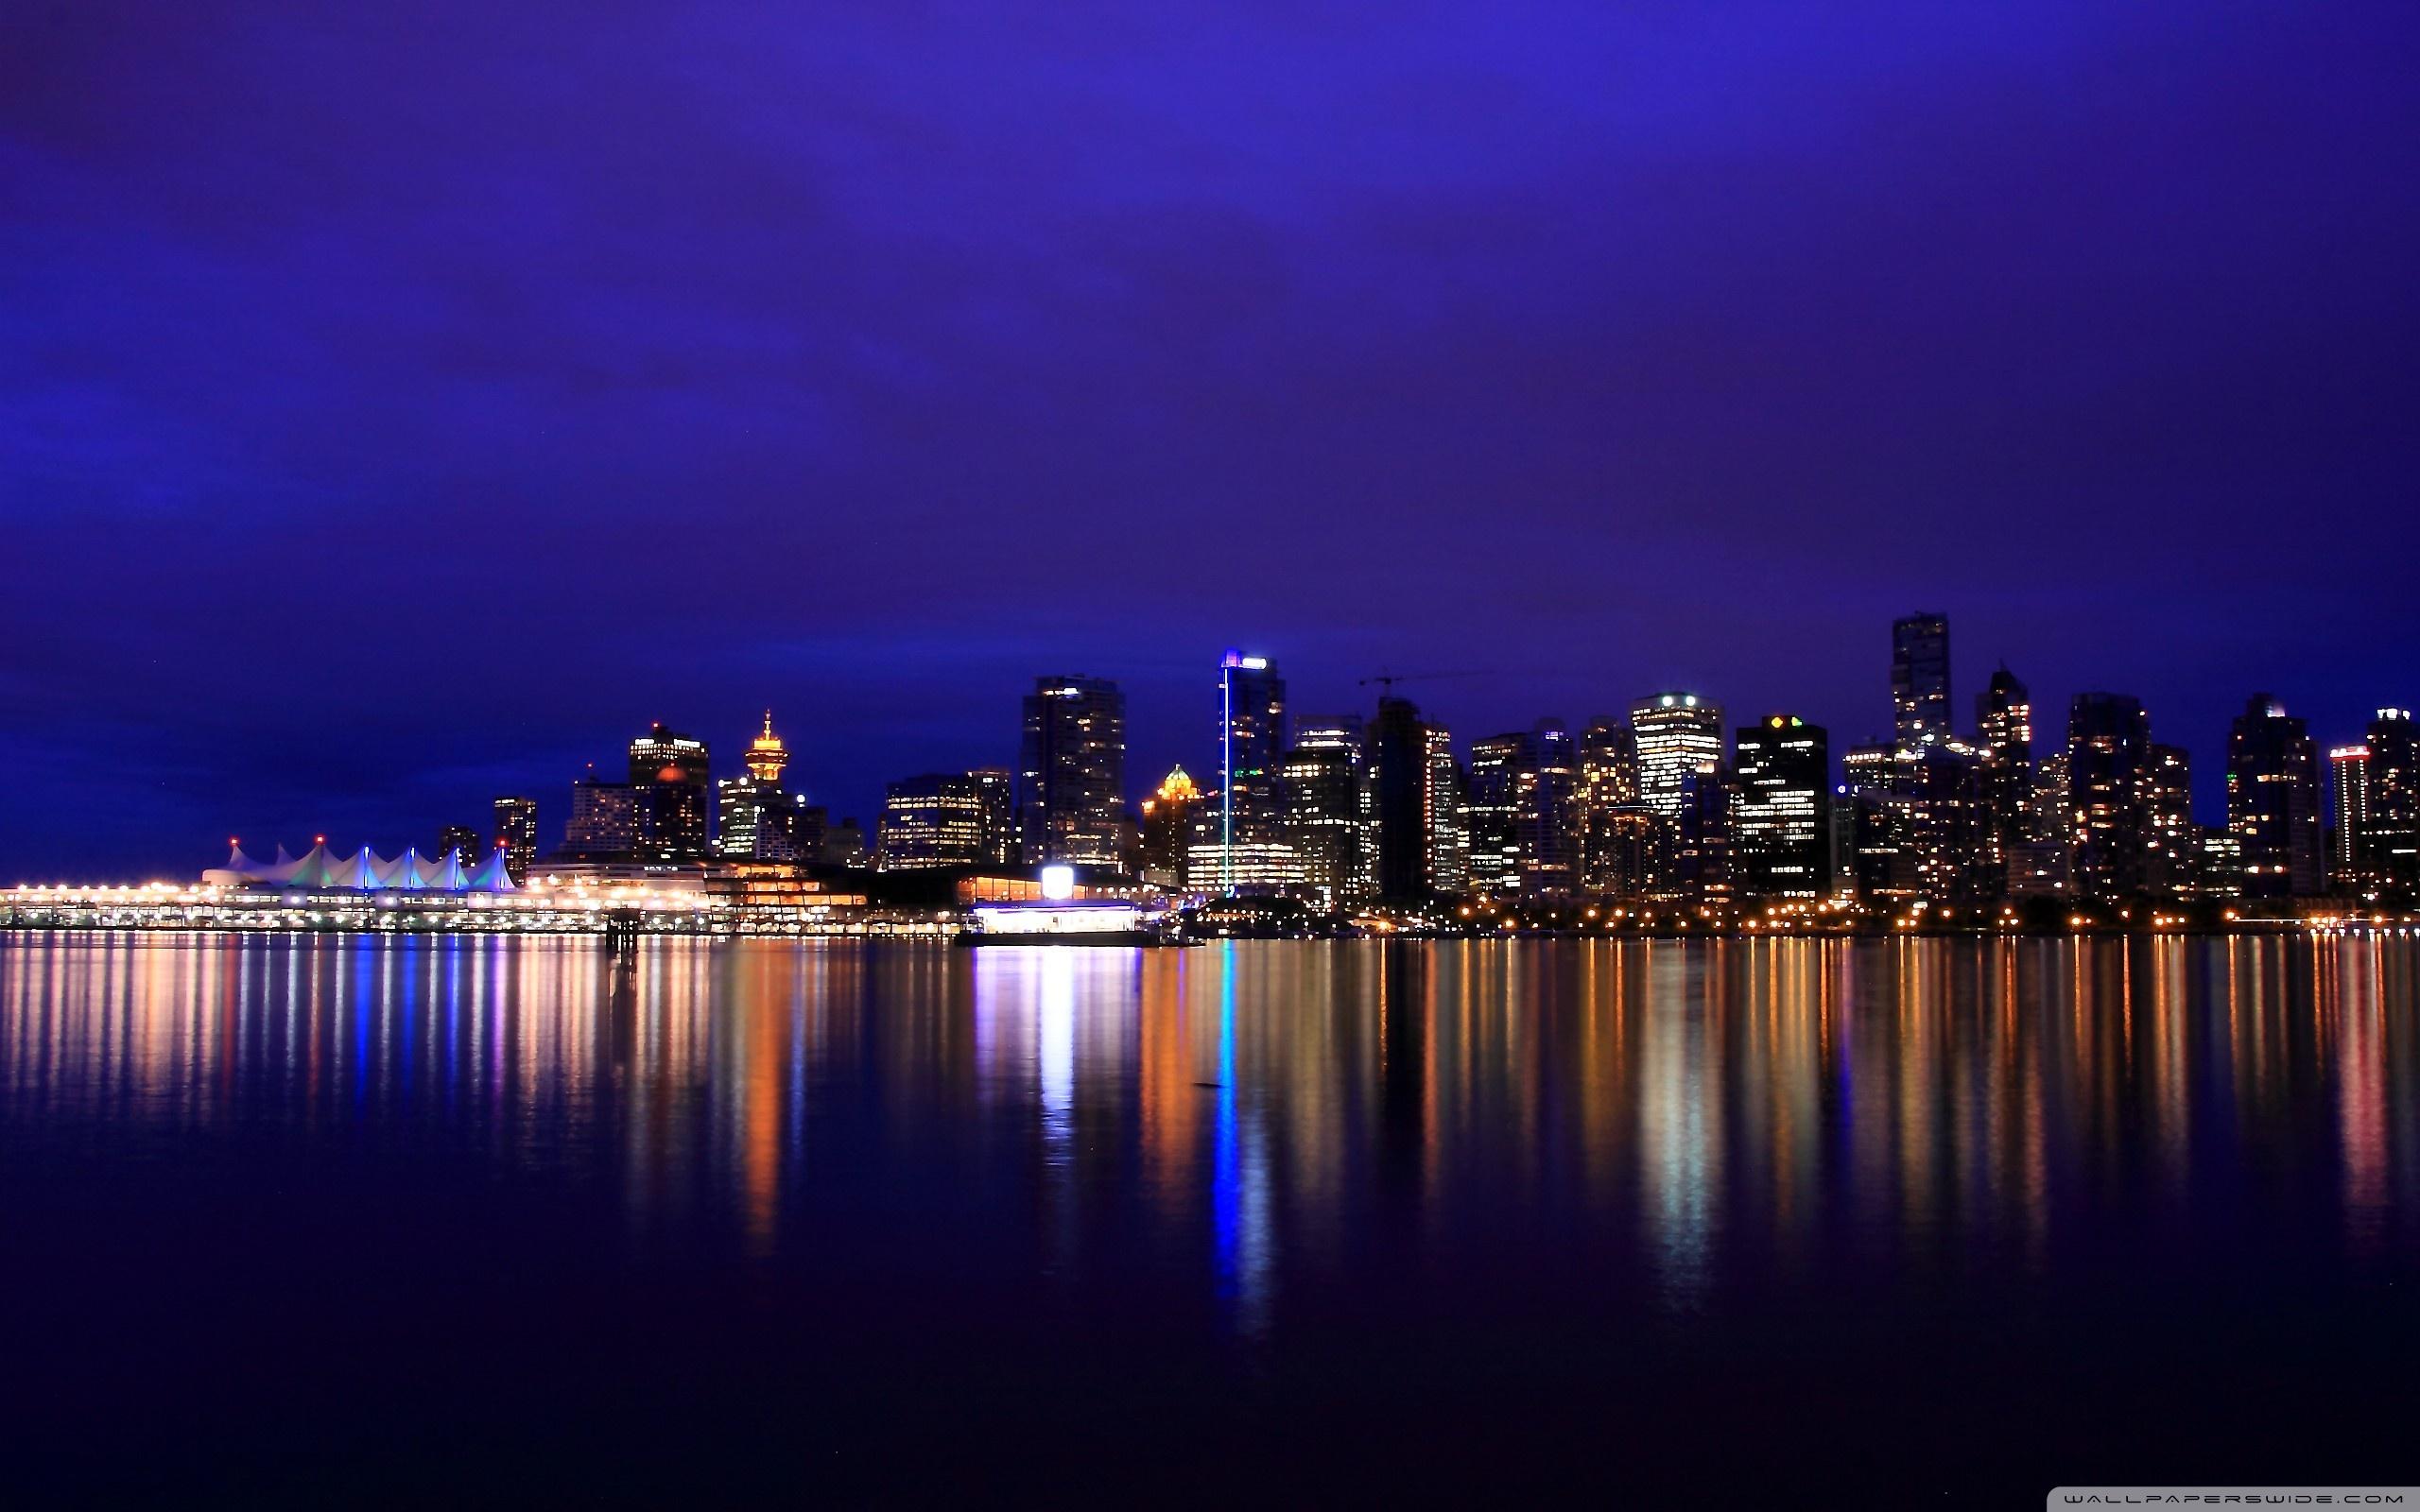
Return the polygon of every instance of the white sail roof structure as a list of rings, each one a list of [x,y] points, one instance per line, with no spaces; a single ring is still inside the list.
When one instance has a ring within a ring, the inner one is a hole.
[[[516,890],[505,867],[503,850],[496,851],[474,870],[466,870],[459,851],[449,851],[441,860],[430,861],[411,848],[392,859],[380,857],[367,845],[352,855],[331,856],[322,841],[300,858],[290,856],[281,844],[274,863],[255,861],[233,842],[226,865],[203,871],[202,882],[226,886],[282,887],[311,891],[390,891],[509,893]]]
[[[506,851],[500,845],[464,880],[464,890],[490,893],[504,893],[515,890],[508,868]]]

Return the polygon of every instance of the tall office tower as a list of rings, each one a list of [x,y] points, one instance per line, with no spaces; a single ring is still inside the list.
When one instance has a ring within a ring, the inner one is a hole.
[[[1916,895],[1945,906],[1968,906],[1998,895],[2005,878],[1989,838],[1988,818],[1982,801],[1981,761],[1966,744],[1945,738],[1926,745],[1899,747],[1893,756],[1893,791],[1902,801],[1901,843],[1912,862]]]
[[[1435,890],[1431,873],[1432,807],[1430,765],[1430,728],[1422,722],[1416,706],[1409,700],[1382,696],[1365,737],[1365,772],[1373,798],[1378,889],[1381,896],[1393,899],[1415,899]]]
[[[1017,862],[1018,847],[1015,820],[1014,776],[1008,768],[997,766],[976,767],[965,774],[975,785],[981,803],[982,830],[979,859],[987,866],[1011,867]]]
[[[1680,898],[1703,906],[1727,902],[1733,895],[1732,856],[1731,774],[1718,762],[1708,762],[1684,779],[1681,812],[1676,828],[1674,882]]]
[[[2031,834],[2029,816],[2033,779],[2032,723],[2030,695],[2024,684],[2003,664],[1996,670],[1977,702],[1977,741],[1981,764],[1979,778],[1988,843],[1994,864],[2004,867],[2011,850]]]
[[[2053,845],[2069,851],[2077,841],[2067,754],[2063,748],[2043,756],[2036,762],[2028,816],[2028,830],[2034,841]]]
[[[1627,724],[1601,716],[1589,725],[1579,739],[1569,823],[1578,887],[1591,895],[1627,900],[1645,896],[1658,876],[1660,823],[1641,799],[1635,736]]]
[[[603,782],[592,770],[573,783],[571,807],[562,851],[567,858],[590,860],[628,860],[636,853],[639,833],[638,790],[630,783]]]
[[[2092,692],[2075,694],[2070,706],[2067,750],[2068,811],[2073,826],[2073,886],[2084,898],[2114,899],[2137,894],[2146,888],[2150,833],[2146,776],[2150,738],[2150,716],[2138,700],[2124,695]]]
[[[1826,730],[1791,714],[1773,714],[1755,725],[1737,728],[1735,735],[1734,787],[1730,830],[1732,870],[1738,893],[1744,897],[1816,900],[1831,891],[1831,785]]]
[[[2154,893],[2190,897],[2198,886],[2202,850],[2199,829],[2192,817],[2189,753],[2182,747],[2154,743],[2148,747],[2145,771],[2146,799],[2151,850],[2147,859],[2146,882]]]
[[[1478,741],[1472,746],[1466,810],[1470,837],[1469,885],[1482,891],[1555,895],[1571,891],[1577,883],[1568,826],[1576,768],[1574,743],[1564,724],[1547,718],[1529,730]]]
[[[1883,787],[1851,782],[1834,799],[1849,809],[1848,838],[1849,889],[1858,901],[1870,905],[1890,906],[1918,898],[1917,852],[1910,838],[1912,826],[1908,814],[1909,800]]]
[[[2324,891],[2317,749],[2302,720],[2289,716],[2280,703],[2263,692],[2253,696],[2233,727],[2227,754],[2228,828],[2242,844],[2244,897],[2267,899],[2314,896]]]
[[[441,826],[433,855],[441,861],[449,854],[458,855],[465,871],[474,868],[482,864],[489,849],[476,828],[460,825]]]
[[[1949,635],[1945,615],[1920,612],[1893,622],[1893,690],[1895,739],[1903,747],[1935,743],[1951,735]]]
[[[1189,887],[1188,853],[1204,795],[1181,765],[1173,767],[1152,794],[1138,804],[1142,880],[1172,892]]]
[[[1514,782],[1521,757],[1522,737],[1516,733],[1473,741],[1470,748],[1467,798],[1462,809],[1468,834],[1468,885],[1474,892],[1501,894],[1518,889],[1520,870],[1514,826]]]
[[[1720,763],[1725,754],[1721,707],[1692,694],[1675,691],[1635,700],[1630,715],[1638,761],[1642,801],[1668,826],[1677,827],[1681,813],[1683,789],[1688,778],[1708,763]]]
[[[1235,862],[1237,846],[1267,846],[1281,841],[1283,819],[1276,767],[1288,744],[1284,679],[1268,659],[1229,649],[1221,659],[1219,687],[1219,752],[1221,780],[1218,840],[1222,851],[1219,885],[1229,891],[1241,883]]]
[[[2332,816],[2330,866],[2333,883],[2347,891],[2359,892],[2375,885],[2369,832],[2369,750],[2365,745],[2330,747],[2327,754]]]
[[[743,775],[716,782],[717,816],[715,854],[725,859],[782,862],[814,861],[820,839],[811,841],[802,833],[802,803],[782,785],[788,760],[786,745],[773,730],[769,710],[766,712],[759,734],[752,738],[745,755]]]
[[[1366,733],[1358,717],[1302,721],[1280,765],[1285,836],[1305,891],[1331,908],[1360,901],[1374,891],[1375,874],[1372,833],[1374,799],[1364,770]]]
[[[1426,873],[1429,889],[1446,895],[1459,895],[1469,888],[1470,835],[1465,809],[1468,797],[1467,773],[1453,752],[1450,731],[1441,727],[1427,726],[1423,736],[1424,761],[1422,808],[1427,837]]]
[[[1846,749],[1841,758],[1842,780],[1834,799],[1848,810],[1844,841],[1848,888],[1859,902],[1885,906],[1918,896],[1916,863],[1909,801],[1898,793],[1898,749],[1890,744],[1871,741]]]
[[[2071,892],[2075,834],[2070,800],[2067,754],[2062,749],[2044,754],[2035,761],[2023,817],[2022,837],[2008,846],[2004,872],[2008,894],[2018,897],[2058,896]]]
[[[1034,692],[1025,697],[1018,803],[1022,858],[1026,864],[1062,863],[1115,868],[1120,864],[1124,824],[1124,699],[1115,681],[1080,675],[1038,678]]]
[[[526,881],[537,852],[538,830],[538,810],[535,799],[517,796],[501,796],[493,800],[496,844],[504,850],[508,874],[516,886]]]
[[[2380,708],[2368,728],[2366,745],[2370,753],[2367,837],[2373,866],[2382,889],[2406,904],[2420,895],[2420,740],[2415,740],[2413,713],[2406,708]]]
[[[648,733],[634,740],[629,749],[629,781],[637,797],[637,856],[644,862],[683,862],[702,859],[708,854],[710,765],[706,743],[673,731],[659,721],[652,725]]]
[[[2032,713],[2029,689],[2004,663],[1997,667],[1976,701],[1978,745],[1986,750],[2011,748],[2021,751],[2030,762],[2032,751]]]
[[[984,798],[974,777],[960,773],[928,773],[889,783],[877,827],[874,866],[879,870],[912,870],[974,866],[983,861]]]

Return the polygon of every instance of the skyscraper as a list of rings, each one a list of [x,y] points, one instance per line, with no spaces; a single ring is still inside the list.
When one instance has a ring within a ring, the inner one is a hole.
[[[1506,734],[1473,743],[1466,811],[1470,836],[1469,885],[1477,890],[1552,895],[1573,891],[1576,880],[1568,828],[1576,765],[1574,745],[1566,727],[1560,720],[1545,719],[1529,731]]]
[[[1625,900],[1646,896],[1659,873],[1659,821],[1641,800],[1635,735],[1627,723],[1600,716],[1587,727],[1579,738],[1570,825],[1579,888],[1592,895]]]
[[[441,861],[449,854],[458,855],[465,870],[475,868],[482,863],[489,849],[475,826],[449,825],[441,829],[433,854]]]
[[[2368,729],[2366,744],[2369,755],[2368,821],[2365,829],[2372,866],[2384,890],[2407,904],[2420,895],[2420,740],[2415,740],[2413,713],[2406,708],[2379,708]]]
[[[1893,627],[1893,689],[1895,738],[1901,747],[1916,747],[1945,739],[1951,733],[1949,633],[1945,615],[1921,612],[1894,621]]]
[[[631,859],[636,852],[639,826],[637,811],[638,790],[629,783],[604,782],[592,769],[573,784],[570,812],[562,849],[566,858],[605,861]]]
[[[2303,720],[2288,716],[2282,704],[2264,693],[2254,695],[2233,726],[2227,756],[2228,829],[2241,843],[2245,898],[2311,897],[2324,891],[2317,750]]]
[[[2334,882],[2350,891],[2360,891],[2376,885],[2369,830],[2369,748],[2364,745],[2331,747],[2327,753],[2333,816],[2331,868]]]
[[[1015,818],[1015,777],[1006,766],[984,766],[972,769],[967,775],[974,783],[981,804],[982,834],[980,844],[981,861],[989,866],[1009,867],[1016,864],[1019,847]]]
[[[1638,699],[1632,705],[1631,721],[1636,748],[1642,801],[1668,826],[1676,828],[1682,812],[1683,790],[1689,777],[1708,763],[1720,763],[1725,751],[1721,707],[1694,694],[1675,690]]]
[[[1412,900],[1431,892],[1430,728],[1422,721],[1417,707],[1409,700],[1382,695],[1365,738],[1365,770],[1371,793],[1375,840],[1377,886],[1382,897]]]
[[[967,773],[929,773],[889,783],[877,828],[874,866],[881,870],[928,869],[976,865],[983,861],[984,799],[977,781]]]
[[[1990,841],[1983,799],[1982,763],[1972,747],[1946,736],[1920,745],[1896,747],[1892,755],[1892,793],[1900,799],[1901,843],[1912,867],[1916,895],[1936,904],[1970,906],[1998,894],[2006,881]]]
[[[1687,776],[1684,782],[1681,815],[1676,828],[1675,882],[1679,898],[1701,904],[1721,904],[1733,897],[1731,805],[1733,794],[1731,773],[1719,762],[1708,762]]]
[[[1446,895],[1461,894],[1469,887],[1470,836],[1465,810],[1468,794],[1467,775],[1453,750],[1450,730],[1433,724],[1424,727],[1421,809],[1426,836],[1426,875],[1427,889]]]
[[[2073,884],[2079,893],[2088,898],[2114,899],[2139,893],[2147,886],[2151,843],[2146,772],[2150,743],[2150,716],[2136,698],[2119,694],[2089,692],[2075,695],[2071,702],[2067,747],[2068,808],[2074,829]]]
[[[517,796],[501,796],[493,800],[496,842],[504,850],[508,874],[516,885],[525,883],[536,854],[538,836],[538,808],[535,799]]]
[[[1366,900],[1376,887],[1372,831],[1374,797],[1365,776],[1365,732],[1357,716],[1302,721],[1280,766],[1285,835],[1305,890],[1330,907]]]
[[[1172,768],[1152,795],[1140,802],[1139,839],[1143,880],[1164,888],[1181,890],[1189,887],[1189,851],[1203,794],[1181,765]]]
[[[1230,649],[1221,660],[1219,686],[1219,747],[1221,781],[1218,842],[1221,856],[1219,877],[1222,889],[1233,890],[1237,885],[1236,846],[1265,846],[1280,840],[1283,819],[1276,767],[1288,743],[1285,681],[1268,659]]]
[[[2203,855],[2199,831],[2192,815],[2189,752],[2179,746],[2154,743],[2148,747],[2145,775],[2150,847],[2146,883],[2155,893],[2189,896],[2197,890]]]
[[[1977,702],[1979,801],[1983,812],[1983,829],[1991,864],[2004,871],[2010,855],[2035,833],[2029,816],[2034,773],[2031,699],[2026,686],[2004,664],[1996,669]]]
[[[630,745],[629,755],[630,783],[636,797],[637,855],[644,862],[680,862],[702,859],[708,854],[710,763],[706,743],[674,731],[659,721]]]
[[[1467,798],[1462,809],[1468,834],[1468,885],[1474,892],[1501,894],[1518,889],[1519,869],[1513,818],[1513,782],[1521,753],[1521,735],[1505,734],[1473,741],[1470,747]]]
[[[1115,681],[1077,675],[1041,678],[1024,702],[1018,808],[1023,860],[1028,864],[1061,863],[1115,868],[1119,864],[1123,833],[1124,699]]]
[[[770,710],[766,711],[759,734],[753,737],[745,755],[743,775],[717,782],[717,828],[714,850],[717,856],[727,859],[786,862],[814,860],[820,844],[820,833],[811,840],[804,832],[800,800],[784,787],[784,776],[788,761],[786,745],[772,729]]]
[[[1734,792],[1730,818],[1732,874],[1741,896],[1815,900],[1830,893],[1830,783],[1827,731],[1794,715],[1774,714],[1754,725],[1740,727],[1735,733]]]

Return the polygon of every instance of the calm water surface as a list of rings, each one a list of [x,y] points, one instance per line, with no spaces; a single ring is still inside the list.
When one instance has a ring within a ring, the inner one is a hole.
[[[0,1336],[8,1340],[0,1490],[256,1499],[898,1500],[1031,1493],[1065,1500],[1323,1500],[1685,1489],[1702,1505],[1767,1504],[1876,1486],[1906,1503],[2033,1506],[2054,1482],[2409,1481],[2420,1309],[2420,940],[1249,944],[1150,952],[660,941],[621,961],[588,941],[0,936]]]

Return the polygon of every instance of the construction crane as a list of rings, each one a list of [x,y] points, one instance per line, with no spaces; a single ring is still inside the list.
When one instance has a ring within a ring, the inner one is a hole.
[[[1403,674],[1383,671],[1377,674],[1358,679],[1357,686],[1380,685],[1383,696],[1392,696],[1394,685],[1406,681],[1428,681],[1482,676],[1487,674],[1475,671],[1461,671]]]

